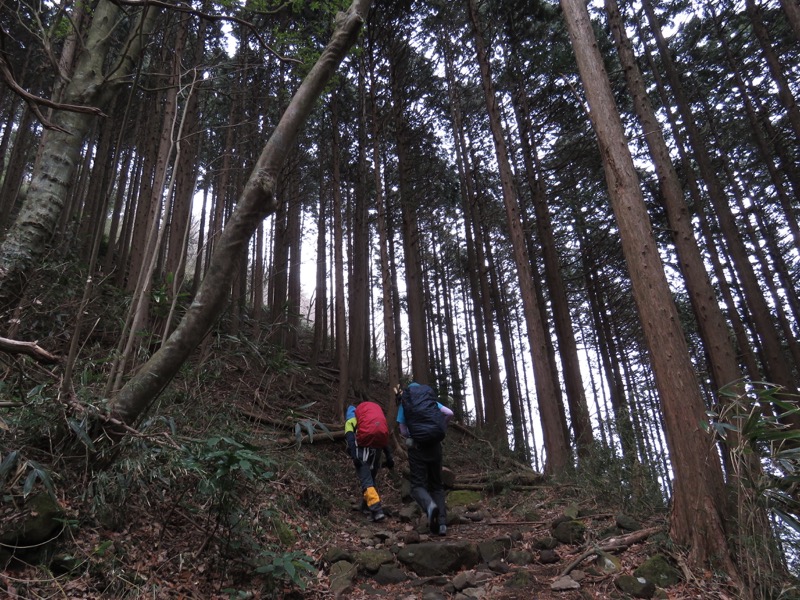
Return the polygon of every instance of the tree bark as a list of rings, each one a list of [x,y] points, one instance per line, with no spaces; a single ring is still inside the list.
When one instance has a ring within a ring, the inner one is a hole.
[[[533,358],[533,367],[547,458],[545,471],[550,475],[569,465],[571,460],[569,444],[564,435],[565,425],[555,400],[557,384],[552,378],[553,371],[544,342],[546,332],[542,316],[539,311],[537,297],[532,281],[530,262],[519,215],[520,211],[513,187],[512,175],[505,143],[486,50],[475,0],[468,0],[468,6],[473,28],[473,35],[493,140],[500,171],[501,186],[516,267],[518,272],[527,329],[528,340]]]
[[[705,406],[689,355],[677,312],[656,246],[631,155],[626,143],[624,131],[584,0],[560,0],[589,105],[592,123],[598,138],[612,205],[620,233],[623,251],[631,276],[634,297],[642,322],[664,415],[674,474],[673,504],[671,534],[674,540],[691,548],[691,559],[698,564],[707,565],[717,561],[734,578],[738,580],[736,569],[731,560],[724,527],[725,512],[722,473],[710,439],[698,426],[705,417]]]

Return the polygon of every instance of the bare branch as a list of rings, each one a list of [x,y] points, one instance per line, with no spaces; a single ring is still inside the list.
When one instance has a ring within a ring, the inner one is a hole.
[[[40,347],[36,342],[26,342],[0,337],[0,351],[12,354],[25,354],[30,356],[40,362],[49,363],[56,363],[59,359],[54,355]]]
[[[87,106],[57,103],[50,100],[30,93],[21,87],[16,81],[10,66],[4,56],[0,53],[0,77],[12,91],[24,99],[43,126],[47,129],[60,131],[65,133],[69,133],[62,128],[48,121],[39,109],[39,106],[44,106],[55,109],[83,113],[91,114],[104,117],[106,116],[99,108]]]

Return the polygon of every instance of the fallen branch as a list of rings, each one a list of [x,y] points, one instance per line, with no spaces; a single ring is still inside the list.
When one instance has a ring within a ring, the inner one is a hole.
[[[646,529],[636,531],[626,535],[609,538],[606,542],[601,545],[597,545],[585,551],[573,561],[560,573],[559,577],[563,577],[567,575],[584,560],[589,557],[594,555],[598,555],[602,552],[607,552],[626,548],[632,545],[645,540],[652,535],[661,531],[662,527],[653,527]]]
[[[60,360],[54,355],[40,347],[36,342],[26,342],[0,337],[0,350],[12,354],[23,354],[28,355],[40,362],[45,363],[56,363]]]

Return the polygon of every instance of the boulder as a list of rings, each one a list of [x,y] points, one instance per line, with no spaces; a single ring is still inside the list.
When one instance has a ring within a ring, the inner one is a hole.
[[[395,560],[393,555],[388,549],[373,549],[362,551],[356,554],[355,561],[358,566],[368,573],[376,573],[382,565],[391,563]]]
[[[576,590],[581,588],[580,584],[569,576],[560,577],[553,582],[550,587],[552,591],[561,591]]]
[[[347,561],[339,561],[331,565],[330,572],[330,590],[336,598],[340,598],[349,594],[352,589],[353,582],[356,576],[357,570],[355,565]]]
[[[480,502],[482,498],[480,493],[472,490],[453,490],[448,493],[446,501],[448,506],[456,507],[459,506],[464,506],[466,507]]]
[[[382,564],[373,578],[378,584],[385,585],[397,584],[406,581],[409,577],[403,570],[394,565],[386,564]]]
[[[636,577],[631,575],[619,575],[614,581],[615,586],[621,591],[636,598],[643,598],[647,599],[652,598],[655,592],[655,585],[651,582],[643,578]]]
[[[665,588],[675,585],[681,581],[681,572],[673,566],[665,556],[658,554],[649,558],[632,573],[637,577],[641,577],[651,582],[660,587]]]
[[[39,545],[54,538],[57,531],[64,528],[62,521],[64,512],[60,505],[48,493],[38,493],[25,500],[17,517],[10,523],[6,523],[6,529],[0,536],[0,543],[6,546],[30,547]]]
[[[501,537],[493,540],[489,540],[479,543],[478,547],[481,557],[484,562],[489,562],[492,560],[500,558],[504,558],[512,546],[512,540],[508,537]]]
[[[331,547],[324,553],[323,560],[327,563],[332,564],[336,562],[343,561],[353,562],[353,554],[347,550],[337,547]]]
[[[532,562],[533,558],[532,554],[530,552],[523,550],[513,550],[513,549],[508,552],[506,559],[509,564],[520,565],[524,566]]]
[[[619,514],[615,516],[616,525],[621,529],[627,531],[637,531],[641,529],[642,525],[638,521],[627,515],[623,514]]]
[[[474,543],[466,542],[442,543],[428,542],[406,546],[399,551],[397,558],[415,573],[422,576],[431,576],[455,572],[463,568],[472,568],[480,562],[480,554],[477,547]]]
[[[575,520],[559,522],[553,530],[553,536],[560,542],[566,544],[578,544],[584,541],[586,527],[582,522]]]

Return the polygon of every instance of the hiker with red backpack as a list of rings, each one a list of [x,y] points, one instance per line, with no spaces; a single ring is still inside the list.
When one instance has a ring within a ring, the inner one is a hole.
[[[445,497],[442,481],[442,468],[443,458],[442,441],[445,437],[447,425],[453,416],[453,411],[437,401],[435,393],[429,386],[412,382],[404,392],[399,385],[395,387],[395,395],[399,404],[397,418],[401,435],[405,438],[408,449],[411,489],[411,495],[427,516],[430,533],[446,536],[447,528]]]
[[[364,401],[355,406],[349,405],[346,412],[345,433],[347,447],[361,485],[363,497],[362,510],[368,513],[373,522],[382,521],[385,517],[375,483],[377,474],[381,464],[382,454],[386,455],[386,467],[392,469],[394,465],[389,443],[389,430],[383,410],[376,402]]]

